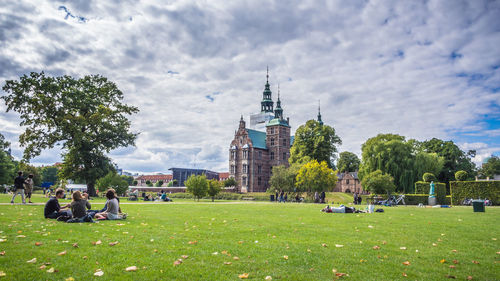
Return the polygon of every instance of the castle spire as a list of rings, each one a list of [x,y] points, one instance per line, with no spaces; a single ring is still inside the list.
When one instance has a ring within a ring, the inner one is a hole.
[[[272,93],[270,89],[269,80],[269,70],[267,66],[266,81],[265,88],[263,94],[263,98],[261,102],[261,112],[271,112],[272,114],[273,110],[274,103],[272,100]]]
[[[278,85],[278,98],[276,108],[274,111],[275,115],[275,118],[277,118],[281,120],[283,119],[283,109],[281,108],[280,93],[279,82]]]
[[[321,118],[320,105],[320,100],[318,100],[318,117],[317,115],[318,120],[317,120],[321,126],[322,124],[323,126],[323,122]]]

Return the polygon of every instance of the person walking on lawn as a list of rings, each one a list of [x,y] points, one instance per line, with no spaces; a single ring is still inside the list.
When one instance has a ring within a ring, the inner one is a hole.
[[[31,200],[33,188],[34,183],[33,180],[34,175],[32,174],[30,174],[27,179],[26,179],[24,184],[26,197],[28,198],[29,202],[29,203],[33,203]]]
[[[23,172],[21,171],[18,172],[18,177],[15,178],[14,183],[14,192],[13,196],[11,200],[11,204],[15,203],[14,202],[14,200],[17,195],[17,194],[21,194],[23,204],[26,204],[25,200],[25,196],[24,191],[25,193],[24,186],[25,180],[23,176]]]

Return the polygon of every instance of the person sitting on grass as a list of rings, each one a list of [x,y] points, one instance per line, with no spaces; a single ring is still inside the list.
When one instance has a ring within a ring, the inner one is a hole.
[[[108,202],[109,200],[107,199],[104,206],[101,210],[87,210],[87,212],[93,219],[97,213],[101,213],[106,211]],[[120,201],[115,191],[113,188],[109,188],[108,191],[111,190],[114,192],[115,196],[115,197],[118,201],[118,204]],[[88,200],[89,197],[87,193],[84,193],[83,196],[85,198]],[[121,212],[120,208],[119,211],[120,212]]]
[[[73,192],[72,196],[73,200],[70,205],[73,216],[74,217],[66,222],[87,222],[85,221],[91,222],[92,218],[86,212],[86,208],[90,209],[91,207],[90,203],[82,196],[81,192],[77,190]]]
[[[55,197],[50,198],[45,204],[44,213],[45,218],[56,219],[61,216],[71,216],[71,215],[70,211],[63,211],[63,209],[66,209],[70,207],[70,204],[65,205],[64,207],[60,207],[60,205],[58,199],[60,199],[64,197],[64,190],[60,188],[58,188],[55,193]]]
[[[95,214],[95,218],[101,220],[105,219],[112,220],[126,219],[126,214],[119,214],[120,210],[119,203],[116,197],[115,191],[113,189],[109,189],[106,193],[106,197],[108,200],[106,204],[106,211]]]

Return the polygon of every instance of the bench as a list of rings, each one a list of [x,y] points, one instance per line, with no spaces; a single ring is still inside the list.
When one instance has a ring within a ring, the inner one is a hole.
[[[255,200],[255,198],[253,197],[242,197],[242,200]]]

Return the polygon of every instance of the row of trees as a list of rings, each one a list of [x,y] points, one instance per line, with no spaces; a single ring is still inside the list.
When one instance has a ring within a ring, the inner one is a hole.
[[[224,183],[214,179],[208,180],[205,175],[191,175],[185,182],[187,190],[186,191],[192,194],[199,202],[199,199],[204,197],[208,195],[212,198],[212,201],[214,201],[215,197],[222,189]]]

